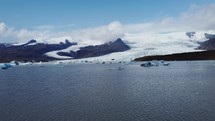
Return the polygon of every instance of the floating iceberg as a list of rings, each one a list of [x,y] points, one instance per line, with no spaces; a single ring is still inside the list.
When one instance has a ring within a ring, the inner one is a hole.
[[[122,66],[120,66],[116,69],[119,70],[123,70],[125,68]]]
[[[11,60],[10,65],[15,66],[20,64],[16,61],[12,61]]]
[[[163,66],[169,66],[171,64],[169,63],[163,63]]]
[[[145,62],[140,65],[140,66],[144,67],[148,67],[159,66],[168,66],[171,64],[163,61],[165,60],[156,61],[158,60],[152,60],[154,61]]]
[[[0,63],[0,69],[8,69],[14,67],[12,66],[16,66],[20,64],[16,61],[12,61],[9,63]]]
[[[152,67],[153,66],[152,62],[146,62],[144,63],[143,63],[139,66],[146,67]]]
[[[3,69],[13,68],[12,67],[12,65],[8,63],[2,63],[4,64],[0,64],[0,68]]]

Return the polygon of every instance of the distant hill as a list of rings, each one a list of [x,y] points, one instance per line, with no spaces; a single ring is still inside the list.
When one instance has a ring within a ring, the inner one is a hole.
[[[205,50],[215,50],[215,37],[212,38],[206,41],[198,43],[201,45],[196,49]]]
[[[158,60],[173,61],[178,60],[176,61],[192,60],[215,60],[215,50],[209,50],[207,51],[196,52],[180,53],[175,54],[163,55],[148,56],[137,58],[133,61],[145,61]]]

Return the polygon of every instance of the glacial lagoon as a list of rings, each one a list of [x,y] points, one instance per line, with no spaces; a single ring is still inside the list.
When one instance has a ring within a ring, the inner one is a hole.
[[[146,68],[140,66],[141,63],[124,64],[122,70],[117,68],[122,64],[78,64],[50,65],[38,66],[34,65],[18,66],[11,69],[4,70],[0,70],[0,121],[174,121],[215,121],[215,61],[194,61],[188,62],[184,61],[176,62],[170,62],[169,66],[150,67]]]

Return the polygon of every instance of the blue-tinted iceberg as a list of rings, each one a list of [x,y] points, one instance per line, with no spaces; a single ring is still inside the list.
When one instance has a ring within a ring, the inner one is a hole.
[[[12,65],[8,63],[2,63],[4,64],[0,64],[0,69],[7,69],[12,68]]]
[[[140,66],[144,67],[148,67],[159,66],[168,66],[171,64],[163,61],[165,60],[156,61],[158,60],[152,60],[154,61],[150,61],[142,63]]]
[[[152,67],[153,65],[153,63],[151,62],[145,62],[140,65],[143,67]]]
[[[11,60],[10,65],[15,66],[20,64],[16,61],[12,61]]]
[[[8,69],[14,67],[12,66],[16,66],[20,64],[16,61],[12,61],[9,63],[0,63],[0,69]]]

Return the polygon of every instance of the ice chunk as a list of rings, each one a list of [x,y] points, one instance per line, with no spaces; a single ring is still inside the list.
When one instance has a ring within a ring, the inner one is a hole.
[[[140,66],[145,67],[159,66],[168,66],[171,64],[163,61],[165,60],[156,61],[158,60],[152,60],[154,61],[145,62],[140,65]]]
[[[163,66],[169,66],[171,64],[169,63],[165,63],[167,62],[163,63]]]
[[[0,68],[3,69],[13,68],[12,67],[12,65],[8,63],[2,63],[4,64],[0,64]]]
[[[125,68],[122,66],[120,66],[116,69],[119,70],[123,70]]]
[[[9,63],[13,66],[19,65],[20,64],[16,61],[12,61]]]
[[[152,67],[153,66],[152,62],[146,62],[144,63],[143,63],[139,66],[146,67]]]

